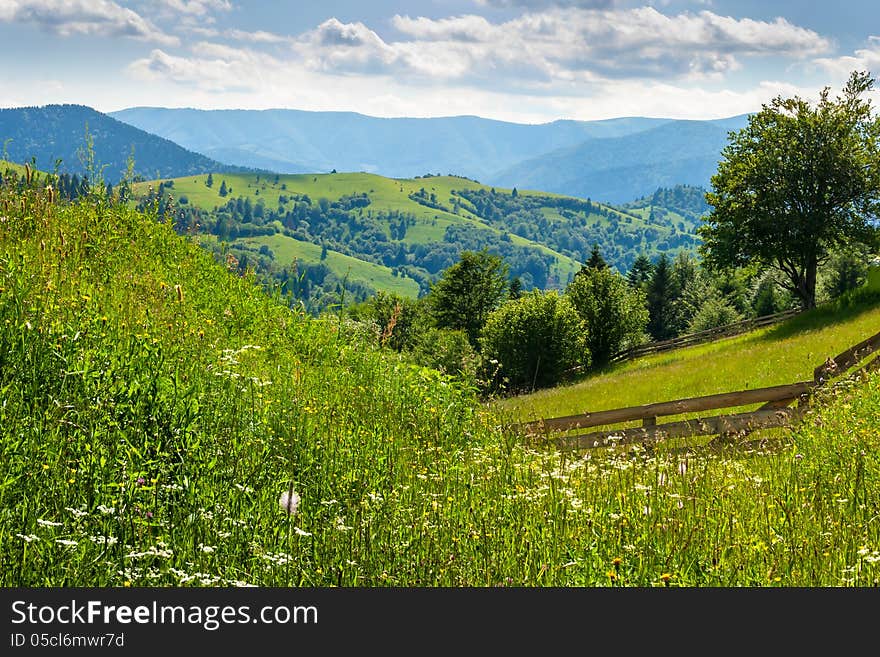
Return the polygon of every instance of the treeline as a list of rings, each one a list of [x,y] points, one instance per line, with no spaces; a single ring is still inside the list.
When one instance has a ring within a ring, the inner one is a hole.
[[[524,291],[515,277],[511,283],[505,261],[485,251],[462,253],[460,260],[443,274],[425,297],[415,300],[383,292],[349,309],[348,316],[366,326],[380,345],[407,355],[417,362],[456,376],[486,393],[516,393],[556,385],[578,373],[602,369],[625,349],[653,340],[662,340],[796,307],[798,301],[767,274],[755,268],[732,271],[711,271],[690,252],[681,251],[671,258],[664,254],[653,260],[642,254],[624,275],[612,269],[595,245],[587,261],[564,290]],[[826,299],[835,298],[864,283],[867,258],[849,251],[837,253],[823,273],[823,293]]]
[[[583,199],[518,193],[515,188],[509,193],[500,193],[493,189],[459,190],[453,193],[453,210],[463,208],[477,215],[489,224],[524,238],[544,244],[558,252],[580,262],[588,258],[593,244],[599,244],[609,264],[621,271],[628,269],[641,252],[651,255],[683,249],[694,250],[699,243],[694,231],[697,220],[674,222],[664,214],[659,213],[646,222],[639,215],[622,208],[612,208]],[[546,209],[554,210],[560,217],[547,216]]]

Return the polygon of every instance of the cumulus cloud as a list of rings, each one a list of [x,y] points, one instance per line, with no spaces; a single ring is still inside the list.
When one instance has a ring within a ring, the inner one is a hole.
[[[649,76],[655,78],[712,76],[739,68],[741,57],[767,55],[804,58],[829,51],[831,42],[813,31],[791,24],[781,17],[773,21],[731,18],[705,11],[668,16],[649,6],[636,9],[553,9],[539,13],[528,13],[505,22],[493,23],[481,16],[469,15],[439,19],[396,15],[391,22],[403,39],[388,42],[361,23],[346,24],[332,18],[301,38],[300,51],[311,65],[330,72],[377,72],[414,76],[469,77],[487,79],[509,74],[511,82],[530,80],[548,82]]]
[[[128,72],[138,79],[150,81],[168,80],[205,91],[222,92],[252,91],[260,88],[264,72],[281,69],[282,63],[268,55],[251,50],[234,48],[223,44],[205,42],[194,45],[198,56],[182,56],[170,54],[161,49],[153,49],[148,57],[136,60],[128,66]]]
[[[841,78],[846,78],[853,70],[867,70],[872,72],[876,75],[880,73],[880,36],[870,36],[866,47],[855,51],[853,55],[830,58],[819,58],[814,61],[825,69]]]
[[[503,8],[520,7],[532,9],[541,9],[554,6],[559,7],[602,8],[607,8],[617,4],[617,0],[475,0],[476,4],[484,6],[491,6]]]
[[[212,11],[228,11],[232,9],[232,4],[227,0],[157,0],[162,7],[180,14],[203,17]]]
[[[425,102],[433,115],[448,106],[451,111],[499,116],[498,104],[512,117],[540,115],[537,99],[543,98],[545,111],[558,111],[557,116],[641,114],[656,106],[658,115],[702,117],[719,111],[712,104],[735,110],[728,113],[755,110],[755,99],[773,96],[763,88],[733,93],[719,88],[725,73],[741,66],[748,57],[759,56],[805,60],[826,55],[832,46],[823,36],[780,19],[761,21],[720,16],[708,11],[667,16],[650,7],[629,10],[556,8],[499,22],[471,15],[435,19],[395,15],[392,22],[393,31],[383,37],[361,21],[348,23],[332,18],[299,35],[201,28],[206,40],[191,47],[188,54],[158,48],[130,65],[127,72],[139,79],[172,82],[203,94],[242,93],[302,107],[317,109],[319,94],[328,89],[327,104],[338,107],[342,98],[361,97],[362,112],[373,102],[386,108],[396,103],[402,113],[419,116],[418,103]],[[695,90],[694,82],[708,80],[716,91]],[[473,103],[471,110],[455,105]],[[690,102],[686,110],[675,105]]]
[[[175,45],[179,42],[177,38],[166,34],[150,22],[132,10],[121,6],[111,0],[0,0],[0,21],[33,24],[61,36],[82,35],[95,36],[126,37],[168,45]]]

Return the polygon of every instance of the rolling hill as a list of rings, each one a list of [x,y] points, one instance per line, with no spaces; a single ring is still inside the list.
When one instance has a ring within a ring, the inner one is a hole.
[[[525,288],[563,288],[588,257],[594,243],[599,245],[609,263],[624,272],[641,252],[651,255],[695,246],[692,220],[682,224],[679,216],[661,218],[575,198],[535,191],[492,188],[462,177],[440,176],[394,179],[366,173],[297,174],[215,174],[142,182],[134,187],[140,203],[157,202],[163,214],[170,194],[179,231],[198,232],[203,245],[221,252],[224,242],[243,266],[250,265],[288,284],[306,271],[307,289],[294,289],[299,297],[323,297],[322,307],[341,292],[339,286],[352,290],[352,302],[381,289],[414,296],[424,293],[445,268],[455,263],[463,250],[487,249],[506,258],[512,277],[519,277]]]
[[[318,321],[263,294],[251,276],[234,276],[165,224],[120,204],[97,207],[93,202],[51,204],[44,189],[0,185],[0,331],[0,464],[0,585],[14,587],[470,587],[877,587],[880,561],[880,375],[873,373],[816,405],[804,424],[753,450],[734,445],[718,450],[561,453],[551,446],[526,441],[468,389],[436,371],[414,365],[357,337],[336,317]],[[739,381],[767,381],[776,362],[795,372],[850,344],[853,336],[876,330],[877,311],[864,310],[817,325],[790,325],[791,336],[804,335],[794,359],[784,332],[761,335],[713,354],[714,377],[707,377],[706,361],[690,359],[688,382],[702,386],[735,371]],[[661,392],[644,379],[658,363],[584,391],[580,406],[614,402],[638,382],[637,394],[654,401]],[[750,372],[759,349],[764,371]],[[656,385],[677,381],[673,368]]]
[[[243,167],[225,165],[195,152],[190,151],[167,139],[153,135],[88,107],[77,105],[48,105],[41,107],[25,107],[0,110],[0,146],[3,150],[0,158],[21,163],[35,161],[36,167],[49,172],[55,171],[56,161],[60,160],[59,171],[81,176],[87,172],[82,156],[86,150],[86,128],[93,140],[95,169],[103,172],[104,180],[115,183],[126,173],[129,157],[134,156],[134,173],[144,178],[165,177],[197,174],[212,171],[242,171]]]

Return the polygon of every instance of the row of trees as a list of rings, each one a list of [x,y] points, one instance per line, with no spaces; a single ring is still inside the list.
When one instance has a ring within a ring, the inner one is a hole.
[[[797,305],[796,297],[782,288],[773,276],[756,268],[716,271],[685,250],[670,259],[665,254],[653,261],[642,255],[625,275],[608,266],[595,246],[588,260],[563,291],[534,289],[524,293],[502,259],[486,251],[462,253],[459,262],[447,269],[425,297],[416,300],[382,292],[348,310],[349,317],[371,327],[377,341],[385,347],[409,354],[416,361],[471,380],[487,391],[515,392],[556,385],[573,373],[606,368],[615,355],[634,345],[728,324],[744,318],[771,314]],[[823,272],[822,294],[831,299],[865,282],[866,252],[837,252]]]

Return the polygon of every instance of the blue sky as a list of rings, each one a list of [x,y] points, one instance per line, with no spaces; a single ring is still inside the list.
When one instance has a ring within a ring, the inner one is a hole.
[[[243,0],[0,0],[0,34],[5,64],[0,73],[0,107],[80,102],[105,112],[140,105],[172,107],[335,110],[355,111],[376,116],[443,116],[467,114],[535,124],[562,118],[589,120],[622,116],[718,118],[756,110],[775,95],[814,97],[825,85],[838,89],[853,69],[880,74],[880,4],[875,0],[817,3],[798,0],[433,0],[338,0],[283,2]]]

